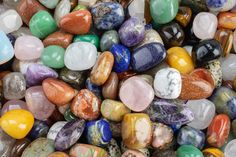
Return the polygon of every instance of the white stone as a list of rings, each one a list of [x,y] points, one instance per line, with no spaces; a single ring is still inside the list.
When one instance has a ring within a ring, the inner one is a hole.
[[[94,5],[97,1],[98,0],[79,0],[79,4],[82,5],[87,6],[85,7],[90,7]]]
[[[21,18],[19,14],[14,10],[10,9],[11,10],[8,10],[2,14],[0,16],[0,30],[4,31],[7,34],[17,30],[21,27],[23,23]]]
[[[145,37],[143,41],[139,44],[138,44],[137,48],[149,43],[155,42],[160,43],[163,45],[164,45],[163,42],[162,38],[161,37],[157,31],[153,29],[147,29],[149,30],[145,30]]]
[[[71,7],[70,1],[68,0],[61,0],[56,7],[55,11],[54,12],[54,19],[56,20],[57,24],[58,25],[61,18],[67,14],[70,13]]]
[[[144,21],[145,9],[145,0],[135,0],[133,1],[132,1],[130,5],[128,7],[129,15],[132,17],[137,17],[142,21]]]
[[[47,137],[49,139],[53,140],[54,141],[58,133],[67,122],[65,121],[61,121],[57,122],[51,126],[51,127],[48,132]]]
[[[221,60],[221,65],[223,76],[223,80],[233,80],[236,76],[236,55],[234,54],[229,54],[229,55]]]
[[[154,82],[155,95],[160,98],[169,99],[174,99],[178,98],[181,92],[182,84],[181,76],[179,72],[176,69],[172,68],[164,68],[156,73],[155,77]]]
[[[194,120],[187,124],[187,125],[192,127],[196,129],[202,130],[207,128],[210,124],[215,115],[215,107],[214,103],[206,99],[203,99],[199,100],[189,100],[186,104],[187,107],[192,111],[194,115]]]
[[[93,67],[96,61],[98,54],[96,47],[92,44],[88,42],[75,42],[68,46],[68,47],[66,50],[64,60],[66,67],[71,70],[77,71],[81,71],[89,69]]]
[[[235,139],[231,141],[230,141],[226,146],[224,150],[224,153],[225,157],[235,157],[236,155],[236,139]]]

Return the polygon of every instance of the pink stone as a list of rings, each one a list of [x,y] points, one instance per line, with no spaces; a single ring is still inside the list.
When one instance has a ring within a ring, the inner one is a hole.
[[[3,106],[1,110],[1,115],[2,115],[7,112],[14,109],[21,109],[28,110],[26,103],[27,102],[25,102],[21,100],[9,100],[11,101],[7,101]]]
[[[147,82],[142,79],[138,77],[134,76],[126,80],[123,84],[120,89],[119,95],[121,100],[127,107],[133,111],[138,112],[140,112],[146,109],[150,104],[154,98],[154,93],[153,89]]]
[[[42,52],[44,48],[44,46],[41,40],[36,37],[26,35],[28,36],[22,36],[16,39],[15,46],[14,45],[15,51],[15,55],[17,59],[22,60],[31,60],[40,58]]]
[[[25,98],[26,100],[27,106],[30,111],[34,116],[36,119],[41,120],[45,120],[49,117],[50,117],[53,112],[55,108],[54,104],[51,103],[46,97],[43,91],[43,90],[42,86],[33,86],[35,87],[31,87],[26,90]]]

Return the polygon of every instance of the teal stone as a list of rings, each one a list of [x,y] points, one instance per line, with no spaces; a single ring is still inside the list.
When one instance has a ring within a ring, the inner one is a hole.
[[[204,157],[201,151],[195,147],[191,145],[184,145],[180,146],[177,150],[177,157]]]
[[[59,1],[60,0],[39,0],[40,3],[46,7],[50,9],[54,9],[57,5]]]
[[[84,35],[76,35],[73,40],[73,42],[77,42],[81,41],[84,42],[88,42],[94,45],[98,49],[100,44],[100,40],[98,36],[93,34],[88,34]]]
[[[57,30],[57,26],[56,22],[53,18],[49,12],[42,10],[43,11],[39,11],[35,14],[34,14],[29,23],[30,30],[33,35],[41,39],[45,38],[46,37],[50,34],[51,34]]]
[[[179,1],[177,0],[151,0],[150,5],[150,7],[151,15],[155,23],[162,24],[168,23],[168,22],[172,21],[175,17],[178,11],[179,5]]]
[[[12,45],[10,41],[6,35],[3,31],[0,31],[0,65],[5,63],[12,59],[14,56],[14,50]]]

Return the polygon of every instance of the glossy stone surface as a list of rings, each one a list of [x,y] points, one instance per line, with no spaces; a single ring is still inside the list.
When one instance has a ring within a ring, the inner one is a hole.
[[[108,156],[107,152],[103,149],[102,148],[91,145],[85,144],[77,144],[73,146],[70,150],[69,155],[72,157],[80,156],[82,152],[82,154],[87,154],[87,156],[96,157],[108,157]]]
[[[228,137],[230,129],[230,120],[228,116],[224,114],[220,114],[216,116],[215,116],[207,130],[207,141],[211,146],[218,147],[218,148],[224,145],[226,140]]]
[[[1,143],[0,150],[0,155],[3,156],[10,156],[11,151],[15,144],[15,139],[14,139],[8,135],[1,129],[0,130],[0,145]]]
[[[190,157],[188,156],[195,157],[204,157],[201,151],[195,147],[191,145],[182,145],[184,146],[180,146],[177,150],[177,157]]]
[[[212,76],[211,71],[210,73],[207,69],[201,68],[197,68],[191,72],[190,75],[193,76],[200,78],[208,82],[212,85],[213,88],[215,85],[214,77]]]
[[[27,85],[28,86],[32,86],[41,85],[42,81],[46,79],[47,78],[57,78],[58,76],[57,72],[50,68],[46,66],[39,64],[34,64],[36,63],[29,65],[26,72],[25,77]]]
[[[197,14],[197,13],[201,12],[205,12],[208,11],[207,4],[206,6],[206,1],[204,0],[199,0],[195,1],[189,0],[181,0],[181,6],[188,6],[192,9],[193,13]]]
[[[164,1],[160,0],[151,0],[150,3],[150,7],[151,15],[155,23],[160,24],[164,24],[169,22],[173,20],[178,12],[179,4],[178,0],[168,0]]]
[[[232,29],[232,30],[236,28],[236,20],[235,22],[236,13],[227,12],[223,12],[219,14],[218,15],[218,26],[222,28],[231,29]]]
[[[120,73],[128,70],[130,62],[131,54],[129,50],[129,49],[124,46],[120,44],[113,44],[111,48],[110,47],[110,52],[113,54],[114,58],[114,63],[113,70],[118,73]]]
[[[211,101],[215,104],[217,113],[220,113],[228,115],[231,119],[235,119],[236,117],[236,93],[231,89],[224,87],[221,87],[217,88],[211,97]]]
[[[109,99],[116,99],[118,95],[118,86],[119,80],[117,74],[115,72],[111,72],[110,76],[109,77],[105,83],[102,88],[102,94],[104,98]]]
[[[170,66],[171,67],[177,69],[180,73],[185,74],[189,73],[194,70],[194,65],[191,57],[186,50],[180,47],[173,47],[167,50],[167,62]]]
[[[98,58],[95,65],[94,66],[91,72],[90,77],[92,83],[99,86],[104,84],[107,80],[111,72],[114,62],[114,57],[112,53],[108,51],[104,52],[98,57]]]
[[[185,100],[192,100],[203,99],[207,98],[211,96],[214,89],[214,87],[208,82],[203,79],[196,76],[188,75],[182,75],[182,88],[181,93],[179,97],[179,98]]]
[[[216,111],[214,103],[206,99],[201,99],[199,100],[189,100],[186,104],[186,105],[192,111],[194,115],[194,119],[189,123],[187,125],[192,127],[196,129],[203,130],[207,128],[210,124],[215,115],[215,111]]]
[[[119,42],[119,37],[117,31],[113,30],[109,30],[111,31],[106,31],[102,36],[100,40],[100,47],[101,51],[106,51],[111,49],[109,48],[111,48],[113,44],[118,44]]]
[[[57,69],[63,68],[65,66],[64,63],[64,59],[65,49],[60,46],[54,45],[50,45],[52,46],[49,46],[45,48],[44,49],[41,55],[41,60],[43,64],[49,67]]]
[[[12,148],[10,155],[10,157],[21,157],[22,154],[25,148],[29,145],[31,141],[29,139],[25,138],[23,139],[17,140],[15,143],[15,144]]]
[[[74,36],[73,42],[77,42],[80,41],[85,42],[89,42],[93,44],[95,46],[96,46],[97,49],[99,49],[100,41],[99,37],[97,35],[93,34],[87,34],[85,35],[78,35]]]
[[[177,138],[177,143],[180,145],[192,145],[200,149],[202,149],[205,143],[205,134],[203,132],[193,128],[189,126],[186,126],[182,127],[178,133]]]
[[[137,71],[138,72],[142,72],[147,70],[159,64],[165,59],[166,55],[166,51],[163,45],[159,43],[148,43],[150,44],[146,44],[134,50],[132,54],[131,55],[131,63],[133,70]]]
[[[55,20],[53,18],[49,12],[45,11],[39,11],[35,14],[34,14],[30,20],[29,25],[30,30],[33,35],[41,39],[46,37],[50,34],[56,31],[57,27]]]
[[[207,63],[206,63],[204,67],[211,73],[214,80],[215,87],[220,87],[222,83],[222,73],[221,64],[219,60],[214,60],[212,61],[211,61]]]
[[[38,157],[46,157],[53,152],[54,152],[55,148],[54,150],[54,145],[52,140],[45,138],[39,138],[35,140],[29,144],[23,152],[21,157],[33,157],[31,156]]]
[[[58,133],[56,137],[54,145],[55,145],[55,149],[61,151],[65,150],[69,148],[76,143],[82,134],[84,130],[85,126],[85,120],[81,119],[82,120],[74,120],[69,122],[64,125]]]
[[[11,101],[7,101],[2,107],[1,111],[1,115],[2,115],[7,112],[11,110],[18,109],[22,109],[27,110],[27,107],[25,102],[21,100],[9,100]]]
[[[136,45],[143,41],[145,37],[145,31],[144,24],[137,18],[133,17],[125,21],[122,25],[119,30],[119,36],[122,43],[124,45],[128,47],[131,47]]]
[[[64,119],[67,121],[71,121],[77,119],[79,119],[71,112],[70,108],[67,108],[65,112],[64,113]],[[63,107],[63,106],[62,105],[62,107]]]
[[[17,99],[21,99],[25,96],[26,86],[26,82],[23,75],[21,73],[17,72],[12,72],[14,73],[10,73],[5,76],[4,77],[2,81],[3,81],[3,90],[4,98],[9,99],[7,100]]]
[[[99,99],[90,91],[86,89],[82,89],[84,90],[80,90],[75,98],[74,98],[70,107],[72,113],[76,116],[80,118],[82,118],[86,120],[92,120],[97,119],[100,114],[100,109],[101,103]]]
[[[37,120],[35,120],[34,124],[28,135],[29,139],[34,140],[40,137],[46,137],[47,133],[49,129],[49,127],[46,122]]]
[[[91,68],[95,64],[97,57],[97,51],[96,47],[92,44],[87,42],[75,42],[77,43],[72,43],[66,50],[64,58],[64,62],[66,67],[71,70],[78,71],[86,70]]]
[[[124,16],[125,17],[123,8],[119,3],[111,2],[103,2],[95,5],[91,8],[91,12],[93,17],[94,23],[97,29],[108,30],[110,30],[116,28],[121,25],[124,20]]]
[[[57,136],[57,135],[64,125],[68,123],[65,121],[59,121],[55,123],[50,127],[50,128],[47,135],[47,139],[49,139],[55,141],[55,140]]]
[[[168,147],[171,143],[173,139],[173,132],[171,128],[161,123],[153,123],[153,127],[152,142],[152,147],[156,148],[157,149],[164,149],[168,148]]]
[[[228,11],[234,7],[236,3],[234,0],[220,1],[212,0],[208,0],[206,1],[207,7],[211,10],[209,11],[217,12],[221,12]]]
[[[57,5],[54,12],[54,18],[58,26],[60,25],[58,25],[61,18],[69,13],[70,13],[71,7],[70,0],[61,0]]]
[[[39,0],[40,3],[49,9],[54,9],[57,5],[59,1],[60,0]]]
[[[45,94],[49,101],[56,105],[60,106],[64,105],[68,103],[72,100],[75,95],[75,92],[73,88],[71,87],[66,83],[60,80],[52,78],[48,78],[44,80],[42,84],[43,90]]]
[[[14,46],[16,39],[13,35],[9,33],[8,35],[7,33],[7,36],[12,45]]]
[[[165,46],[170,47],[177,46],[181,46],[185,38],[185,34],[183,30],[179,24],[175,22],[171,22],[171,23],[166,24],[161,27],[159,33],[160,31],[160,35],[165,44]]]
[[[145,32],[145,37],[143,41],[137,45],[137,48],[145,45],[151,43],[159,43],[163,45],[164,45],[161,37],[157,31],[153,29],[146,29]]]
[[[29,111],[21,109],[15,109],[17,110],[12,110],[5,113],[1,118],[0,125],[1,127],[7,134],[15,139],[21,139],[25,137],[28,134],[32,127],[34,122],[34,118],[32,114]],[[17,132],[15,131],[16,129],[17,131]]]
[[[39,38],[32,36],[22,36],[18,38],[17,39],[15,43],[14,50],[15,48],[15,55],[17,59],[22,60],[32,60],[40,58],[41,54],[43,50],[44,46],[42,42]]]
[[[99,86],[91,82],[91,78],[90,80],[89,76],[86,80],[85,85],[86,89],[90,90],[90,91],[96,95],[101,101],[102,97],[102,86]]]
[[[235,64],[236,55],[234,54],[229,54],[229,55],[221,60],[221,66],[223,75],[223,79],[226,80],[232,80],[236,77],[235,72],[236,62]]]
[[[36,59],[38,60],[31,60],[25,61],[21,61],[15,58],[12,64],[12,68],[14,72],[20,72],[24,75],[26,75],[27,70],[30,65],[33,64],[41,64],[40,60]]]
[[[34,117],[39,120],[44,120],[48,118],[53,112],[55,108],[54,104],[51,103],[46,97],[43,91],[43,90],[42,86],[33,86],[35,87],[31,87],[26,90],[25,98],[29,111],[33,113]]]
[[[0,58],[0,65],[1,65],[7,62],[13,58],[14,56],[14,50],[12,45],[10,41],[6,35],[3,31],[0,31],[0,39],[2,44],[0,46],[0,51],[1,55]]]
[[[194,119],[194,116],[192,112],[187,106],[183,104],[179,104],[175,102],[168,100],[155,98],[150,106],[145,112],[149,115],[151,120],[154,122],[159,122],[170,125],[182,125],[186,124],[190,122]]]
[[[217,18],[214,14],[206,12],[202,12],[198,14],[197,14],[194,19],[193,24],[193,31],[196,37],[203,40],[204,39],[212,39],[214,36],[217,29],[217,26],[218,22]]]
[[[235,150],[236,146],[235,148],[236,140],[233,140],[229,142],[226,146],[224,152],[225,156],[229,157],[233,157],[235,155],[236,151],[235,152],[236,148]]]
[[[152,132],[152,128],[150,119],[147,114],[139,113],[129,113],[124,116],[122,123],[122,138],[124,143],[128,148],[133,149],[137,149],[144,148],[150,144],[151,140]]]
[[[20,16],[15,10],[11,9],[8,10],[4,12],[5,13],[0,14],[0,20],[1,18],[0,25],[0,30],[1,30],[7,34],[17,30],[21,27],[23,23]]]
[[[85,10],[79,10],[70,13],[62,17],[59,22],[59,27],[65,31],[72,34],[85,34],[89,32],[90,27],[92,20],[91,13],[89,11]]]
[[[165,68],[163,69],[162,69],[156,73],[154,81],[154,85],[155,95],[160,98],[169,99],[174,99],[178,98],[181,92],[182,82],[180,73],[175,69],[171,68]],[[160,83],[161,82],[163,83]]]
[[[204,156],[205,157],[224,157],[224,155],[222,151],[216,148],[208,148],[206,149],[205,149],[202,151]]]
[[[192,11],[190,7],[184,6],[180,6],[177,14],[175,18],[175,19],[178,23],[184,27],[186,27],[189,23],[192,17]]]
[[[66,153],[57,151],[57,152],[52,153],[47,157],[69,157]]]
[[[138,77],[134,76],[126,80],[122,85],[119,92],[119,96],[121,100],[127,107],[133,111],[138,112],[140,112],[144,110],[149,106],[152,101],[154,97],[154,92],[151,86],[146,82],[142,79]]]
[[[26,25],[29,25],[30,20],[32,16],[36,13],[41,10],[46,10],[46,8],[40,4],[37,0],[21,0],[17,7],[17,11],[20,15],[23,21]]]

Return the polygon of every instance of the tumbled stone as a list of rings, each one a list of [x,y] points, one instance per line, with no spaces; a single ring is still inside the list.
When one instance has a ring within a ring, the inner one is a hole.
[[[66,153],[57,151],[58,152],[54,152],[52,153],[47,157],[69,157]]]
[[[13,58],[14,56],[14,50],[12,45],[6,34],[2,31],[0,31],[0,41],[1,39],[0,51],[1,55],[0,60],[0,65],[1,65],[7,62]]]
[[[164,45],[163,41],[161,37],[157,31],[153,29],[148,29],[146,30],[145,31],[145,37],[143,41],[136,46],[139,47],[140,47],[146,44],[151,43],[155,43],[153,42],[158,43],[162,43],[160,44]]]
[[[179,23],[184,27],[186,27],[189,23],[191,19],[192,15],[192,11],[190,7],[186,6],[180,6],[177,14],[175,18],[175,20]]]
[[[34,140],[41,137],[45,137],[46,136],[49,129],[49,128],[48,124],[44,121],[35,120],[34,124],[32,128],[27,136],[29,139]]]
[[[129,150],[129,149],[123,153],[121,157],[128,157],[132,156],[139,157],[145,157],[145,155],[139,151],[135,150]]]
[[[6,157],[10,156],[11,151],[14,146],[15,142],[15,139],[6,134],[1,128],[0,131],[0,146],[1,144],[0,149],[0,155],[2,156],[6,156]]]
[[[54,13],[54,18],[58,26],[59,26],[59,22],[61,18],[69,13],[70,13],[71,7],[70,0],[61,0],[56,6]]]
[[[183,145],[178,148],[176,153],[177,157],[190,157],[188,156],[195,157],[204,157],[201,151],[192,145]]]
[[[59,121],[55,123],[50,127],[50,128],[47,134],[47,139],[49,139],[55,141],[57,135],[64,125],[68,123],[65,121]]]
[[[117,141],[115,139],[111,139],[111,140],[108,145],[106,149],[108,153],[109,156],[116,157],[120,157],[121,155],[121,151],[119,146],[118,145]]]
[[[69,154],[71,157],[76,156],[78,156],[82,154],[80,153],[87,154],[88,156],[99,157],[108,157],[108,156],[107,152],[103,149],[102,148],[91,145],[85,144],[77,144],[73,146],[70,150]]]
[[[212,61],[211,61],[207,63],[206,63],[204,67],[212,74],[214,81],[215,87],[220,87],[222,83],[222,71],[221,64],[219,60],[214,60]]]
[[[234,157],[234,156],[236,152],[236,150],[235,152],[236,148],[235,150],[236,146],[235,148],[236,140],[233,140],[229,142],[226,146],[224,150],[224,155],[227,157]]]
[[[113,30],[109,30],[111,31],[106,31],[102,36],[100,40],[100,47],[101,51],[107,51],[111,49],[109,48],[111,48],[113,44],[118,44],[119,42],[119,37],[117,31]]]
[[[1,111],[1,115],[2,115],[7,112],[11,110],[17,109],[21,109],[28,110],[26,103],[27,102],[25,102],[21,100],[9,100],[11,101],[7,101],[2,107]]]
[[[11,151],[11,153],[10,157],[21,157],[22,154],[25,149],[30,143],[31,141],[29,139],[25,138],[23,139],[21,139],[16,141],[14,146],[13,147]]]
[[[59,1],[60,0],[39,0],[40,3],[49,9],[54,9],[57,5]]]
[[[195,76],[200,78],[208,82],[213,86],[211,87],[215,87],[215,82],[213,77],[211,73],[207,70],[203,68],[198,68],[194,70],[190,73],[191,76]]]
[[[103,97],[107,99],[111,99],[115,100],[117,98],[118,94],[118,86],[119,80],[117,74],[115,72],[111,72],[110,76],[109,77],[105,83],[102,88],[102,93]]]
[[[223,75],[223,79],[226,80],[233,80],[236,76],[235,74],[236,70],[235,72],[236,68],[236,62],[235,64],[236,55],[234,54],[229,54],[229,55],[222,59],[221,62],[221,67]]]

